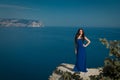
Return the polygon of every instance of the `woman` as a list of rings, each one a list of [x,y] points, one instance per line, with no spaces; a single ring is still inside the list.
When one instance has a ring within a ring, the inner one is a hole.
[[[90,40],[84,35],[84,33],[83,29],[79,29],[76,34],[75,37],[75,49],[76,59],[76,63],[73,69],[75,72],[87,72],[86,67],[86,56],[85,47],[86,47],[90,44]],[[88,42],[85,44],[84,41]]]

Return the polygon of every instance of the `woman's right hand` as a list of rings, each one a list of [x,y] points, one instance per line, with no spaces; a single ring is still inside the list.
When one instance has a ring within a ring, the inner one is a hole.
[[[77,54],[77,50],[75,48],[75,54]]]

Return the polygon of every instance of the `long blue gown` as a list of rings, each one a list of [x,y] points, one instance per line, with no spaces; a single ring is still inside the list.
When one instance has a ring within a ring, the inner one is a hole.
[[[84,48],[82,39],[77,39],[77,45],[78,43],[77,48],[76,61],[76,63],[73,69],[73,71],[78,72],[87,72],[86,65],[86,55],[85,46]]]

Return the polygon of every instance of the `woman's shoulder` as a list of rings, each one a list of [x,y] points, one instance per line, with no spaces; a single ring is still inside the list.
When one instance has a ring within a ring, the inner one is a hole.
[[[85,37],[85,40],[90,41],[85,35],[84,39]]]
[[[84,38],[87,38],[87,36],[84,36]]]

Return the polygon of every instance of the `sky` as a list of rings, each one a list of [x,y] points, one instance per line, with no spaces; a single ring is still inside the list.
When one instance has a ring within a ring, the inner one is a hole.
[[[0,0],[0,18],[11,18],[28,19],[38,20],[40,21],[46,26],[93,26],[110,27],[120,27],[120,0]]]

